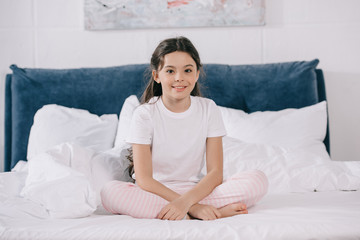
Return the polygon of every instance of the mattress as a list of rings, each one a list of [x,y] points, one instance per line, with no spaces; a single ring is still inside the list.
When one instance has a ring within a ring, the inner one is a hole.
[[[175,221],[166,221],[154,219],[136,219],[128,216],[118,215],[111,215],[100,208],[89,217],[74,219],[42,219],[38,217],[32,216],[30,212],[15,216],[5,215],[3,210],[0,216],[0,239],[208,239],[344,239],[360,239],[360,191],[332,191],[330,192],[316,192],[269,194],[255,206],[249,209],[249,214],[236,216],[212,221],[189,220]],[[14,201],[14,206],[7,205],[7,207],[19,207],[19,202]]]

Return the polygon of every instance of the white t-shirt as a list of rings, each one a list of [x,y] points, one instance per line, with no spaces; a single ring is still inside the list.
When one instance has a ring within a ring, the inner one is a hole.
[[[191,96],[191,105],[185,112],[179,113],[174,113],[167,109],[163,103],[161,98],[155,97],[149,103],[141,105],[134,111],[131,124],[130,131],[127,141],[128,143],[143,144],[151,144],[153,174],[153,178],[166,185],[184,185],[195,184],[202,178],[201,171],[204,165],[205,161],[204,157],[206,149],[206,139],[209,137],[217,137],[226,135],[226,131],[223,122],[221,114],[214,101],[206,98]]]

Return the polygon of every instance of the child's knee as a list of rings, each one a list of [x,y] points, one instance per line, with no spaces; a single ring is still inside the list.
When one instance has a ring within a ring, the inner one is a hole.
[[[254,175],[256,175],[259,180],[265,184],[266,184],[267,187],[268,183],[268,179],[265,173],[259,170],[253,170]]]
[[[114,186],[116,183],[116,181],[112,181],[105,183],[101,190],[100,193],[101,199],[103,200],[108,198],[109,194],[111,194],[113,191],[112,190]]]
[[[259,170],[255,170],[254,173],[258,179],[259,183],[260,181],[261,188],[262,192],[261,190],[261,195],[265,195],[266,194],[268,190],[269,182],[267,177],[264,172],[263,172]]]
[[[106,198],[113,193],[115,192],[113,191],[120,191],[123,189],[129,188],[128,187],[129,183],[128,182],[124,182],[115,180],[108,182],[102,187],[100,194],[102,199]]]
[[[100,193],[101,197],[101,200],[102,204],[107,211],[114,213],[121,213],[121,209],[122,202],[126,201],[127,192],[134,184],[127,182],[118,181],[114,180],[116,181],[111,181],[105,184],[104,185]]]
[[[249,187],[258,189],[257,190],[259,195],[264,195],[267,193],[269,184],[268,179],[264,172],[254,169],[256,170],[250,170],[238,173],[232,176],[230,179],[231,180],[239,181],[240,185],[245,183],[249,184]]]

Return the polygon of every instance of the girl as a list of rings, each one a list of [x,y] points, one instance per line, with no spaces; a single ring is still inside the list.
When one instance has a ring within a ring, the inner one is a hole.
[[[205,220],[209,220],[247,213],[247,209],[261,199],[267,191],[268,184],[266,176],[258,170],[240,173],[223,182],[223,159],[222,138],[226,133],[220,113],[216,105],[212,100],[200,97],[200,92],[198,80],[202,67],[198,53],[192,43],[185,36],[163,40],[153,53],[150,66],[152,70],[152,76],[142,97],[142,104],[134,111],[130,131],[127,141],[132,144],[132,151],[136,184],[125,182],[113,181],[105,185],[102,191],[102,202],[105,209],[113,213],[124,214],[139,218],[156,218],[170,220],[175,220],[195,218]],[[206,161],[207,173],[204,177],[200,172]]]

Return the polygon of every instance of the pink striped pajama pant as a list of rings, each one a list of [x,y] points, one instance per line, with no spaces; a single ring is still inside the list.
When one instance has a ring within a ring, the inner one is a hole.
[[[101,192],[102,203],[105,209],[111,213],[127,215],[137,218],[156,218],[158,214],[164,206],[168,204],[168,201],[155,194],[143,190],[138,186],[132,183],[117,181],[111,181],[104,186]],[[262,198],[266,194],[268,187],[268,182],[267,178],[263,172],[255,170],[238,173],[226,180],[220,185],[215,188],[209,195],[198,203],[215,206],[213,207],[220,208],[229,204],[240,202],[246,204],[248,208],[252,206]],[[171,189],[181,195],[190,190],[194,186],[190,186],[186,187],[175,187]]]

